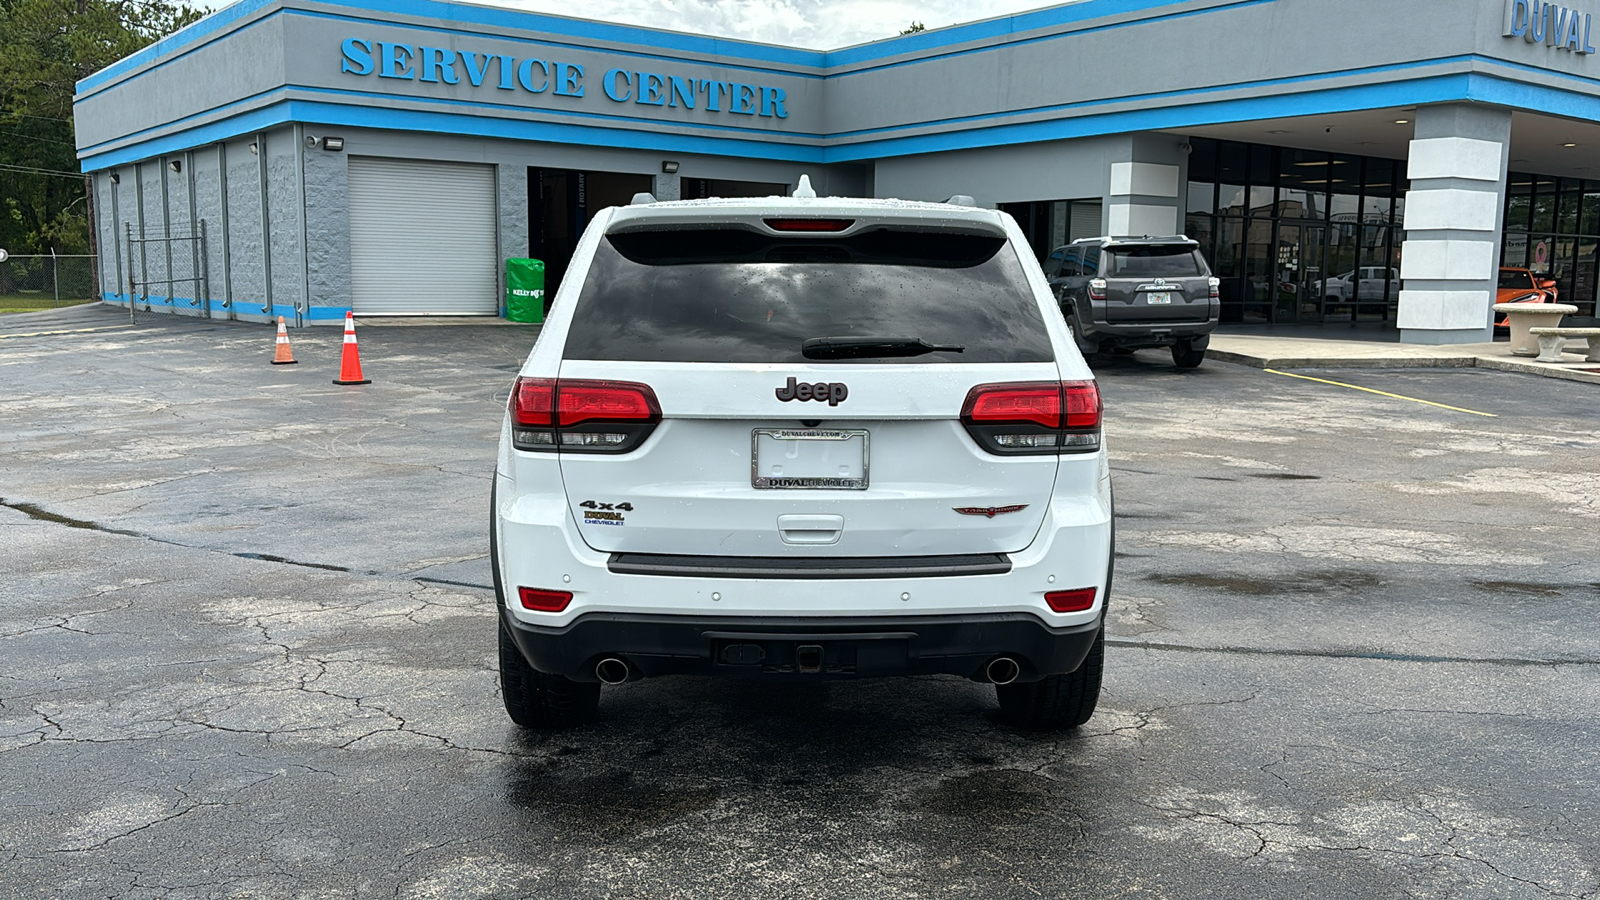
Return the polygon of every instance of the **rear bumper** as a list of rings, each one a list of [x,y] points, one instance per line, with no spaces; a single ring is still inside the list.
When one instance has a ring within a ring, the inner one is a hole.
[[[561,627],[535,626],[517,620],[501,608],[502,618],[522,653],[534,669],[593,683],[596,663],[609,656],[625,660],[634,678],[673,674],[839,678],[924,674],[951,674],[983,681],[986,664],[1002,655],[1017,660],[1023,682],[1078,669],[1102,626],[1099,619],[1080,625],[1053,627],[1026,613],[947,616],[823,618],[721,617],[589,613]]]
[[[1133,343],[1147,343],[1151,345],[1169,344],[1179,340],[1204,341],[1219,326],[1216,320],[1181,322],[1117,322],[1095,321],[1087,324],[1083,331],[1086,338]]]

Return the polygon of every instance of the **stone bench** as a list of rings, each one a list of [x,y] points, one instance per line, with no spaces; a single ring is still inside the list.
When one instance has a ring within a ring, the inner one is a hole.
[[[1540,352],[1537,342],[1530,333],[1530,327],[1553,325],[1559,325],[1563,316],[1578,313],[1578,307],[1569,304],[1551,303],[1496,303],[1492,308],[1497,312],[1507,314],[1510,334],[1512,355],[1533,357]]]
[[[1562,353],[1566,340],[1574,338],[1587,338],[1587,355],[1584,361],[1600,363],[1600,328],[1533,327],[1529,331],[1530,335],[1537,339],[1541,351],[1535,362],[1563,362]]]

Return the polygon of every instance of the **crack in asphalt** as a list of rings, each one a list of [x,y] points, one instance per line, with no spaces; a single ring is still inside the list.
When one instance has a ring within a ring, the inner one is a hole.
[[[36,504],[10,501],[0,497],[0,507],[14,510],[39,521],[49,522],[71,528],[88,530],[143,539],[169,546],[233,556],[239,558],[255,560],[337,572],[352,572],[351,568],[328,564],[304,562],[270,554],[220,550],[213,548],[196,546],[139,532],[111,527],[94,521],[75,518],[46,510]]]
[[[1228,646],[1209,647],[1158,642],[1106,639],[1106,645],[1124,648],[1168,652],[1302,658],[1348,659],[1390,662],[1407,662],[1433,664],[1458,664],[1509,667],[1532,667],[1555,668],[1566,666],[1600,666],[1600,659],[1576,657],[1546,660],[1511,657],[1478,657],[1436,656],[1382,651],[1330,650]]]

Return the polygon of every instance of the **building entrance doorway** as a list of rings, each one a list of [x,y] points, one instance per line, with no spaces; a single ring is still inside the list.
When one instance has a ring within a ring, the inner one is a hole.
[[[529,168],[530,214],[530,257],[545,262],[546,312],[569,266],[577,243],[593,215],[608,207],[628,205],[635,194],[653,192],[654,180],[651,175],[536,168]],[[783,196],[789,192],[785,184],[685,178],[681,182],[682,199]]]
[[[606,207],[628,205],[635,193],[650,192],[654,180],[648,175],[533,168],[529,172],[530,212],[530,256],[545,263],[545,296],[546,312],[568,268],[577,242],[593,215]]]
[[[1285,221],[1278,226],[1277,269],[1272,291],[1275,298],[1272,313],[1272,321],[1277,323],[1321,322],[1324,316],[1323,299],[1325,285],[1330,284],[1325,263],[1326,228],[1322,224],[1296,223]]]

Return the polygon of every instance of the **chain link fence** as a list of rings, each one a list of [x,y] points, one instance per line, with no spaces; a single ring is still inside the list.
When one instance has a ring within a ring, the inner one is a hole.
[[[0,266],[0,313],[49,309],[96,301],[94,285],[94,257],[89,255],[10,255]]]

